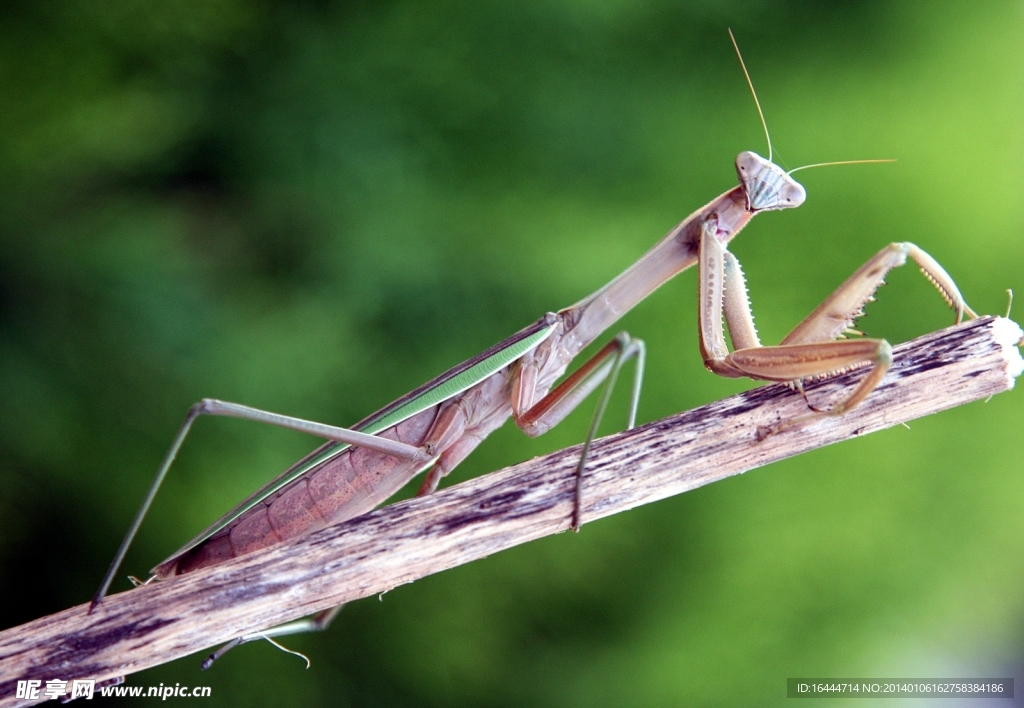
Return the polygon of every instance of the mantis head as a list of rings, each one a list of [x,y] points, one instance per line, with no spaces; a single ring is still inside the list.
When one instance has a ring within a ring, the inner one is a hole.
[[[736,169],[746,197],[747,210],[754,213],[769,210],[778,210],[800,206],[806,199],[805,189],[781,168],[772,162],[750,151],[745,151],[740,153],[736,159]]]

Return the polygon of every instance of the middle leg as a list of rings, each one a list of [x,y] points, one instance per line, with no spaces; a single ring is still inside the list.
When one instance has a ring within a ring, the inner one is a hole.
[[[646,349],[643,340],[631,338],[627,333],[622,332],[560,384],[538,401],[534,402],[535,388],[528,386],[518,386],[519,396],[513,396],[513,416],[518,427],[532,437],[539,436],[560,422],[604,381],[605,385],[590,425],[576,470],[571,528],[578,533],[581,523],[583,473],[590,447],[607,406],[620,369],[625,362],[635,358],[636,362],[627,429],[633,429],[642,381]],[[529,372],[523,370],[531,364],[521,364],[517,375],[522,379],[529,378]]]

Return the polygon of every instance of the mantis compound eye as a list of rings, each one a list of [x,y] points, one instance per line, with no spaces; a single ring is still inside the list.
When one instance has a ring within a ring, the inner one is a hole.
[[[780,202],[783,207],[796,207],[802,204],[806,198],[806,192],[802,185],[794,181],[790,181],[782,186],[779,193]]]
[[[766,161],[755,153],[748,151],[744,151],[737,156],[735,163],[738,174],[741,180],[746,179],[753,175],[755,175],[759,172]]]

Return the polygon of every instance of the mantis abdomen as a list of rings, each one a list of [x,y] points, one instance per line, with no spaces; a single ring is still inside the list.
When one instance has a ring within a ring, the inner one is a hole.
[[[215,535],[183,554],[173,557],[152,571],[162,579],[210,566],[240,555],[264,548],[288,539],[303,536],[316,530],[366,513],[394,494],[424,467],[422,462],[404,459],[359,447],[348,447],[248,510]],[[380,433],[382,437],[416,446],[422,445],[437,417],[441,404],[432,407]]]

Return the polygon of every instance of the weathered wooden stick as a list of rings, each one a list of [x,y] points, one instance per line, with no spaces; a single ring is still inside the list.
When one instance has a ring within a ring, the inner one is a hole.
[[[0,633],[0,706],[17,704],[15,690],[18,679],[103,679],[130,674],[331,606],[387,591],[396,586],[568,528],[573,504],[574,473],[579,453],[578,445],[422,497],[400,502],[312,535],[183,576],[108,597],[89,615],[87,603]],[[839,417],[824,417],[762,437],[774,424],[808,414],[807,403],[784,384],[769,385],[594,442],[586,470],[583,520],[587,522],[699,487],[758,466],[1008,390],[1024,367],[1017,345],[1023,335],[1019,327],[1005,318],[986,317],[916,339],[896,348],[895,363],[883,382],[859,408]],[[816,405],[827,405],[864,373],[856,371],[806,387]]]

